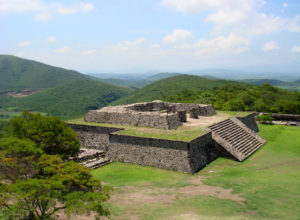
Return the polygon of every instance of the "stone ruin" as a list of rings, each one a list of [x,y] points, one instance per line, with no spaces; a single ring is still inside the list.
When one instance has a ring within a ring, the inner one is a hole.
[[[84,120],[87,122],[102,123],[116,124],[134,126],[151,127],[163,129],[173,129],[183,124],[182,123],[187,121],[187,113],[192,118],[198,118],[198,116],[210,116],[216,114],[216,113],[212,105],[197,104],[177,103],[164,102],[157,99],[156,101],[132,104],[128,105],[111,106],[105,107],[99,110],[90,110],[86,115]]]

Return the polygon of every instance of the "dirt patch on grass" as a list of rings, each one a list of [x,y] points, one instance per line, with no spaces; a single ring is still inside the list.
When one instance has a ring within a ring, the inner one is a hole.
[[[131,187],[127,187],[122,189],[123,191],[127,191],[125,193],[115,194],[112,195],[110,201],[111,203],[126,204],[134,204],[132,203],[141,204],[146,204],[157,203],[157,202],[166,204],[170,204],[175,200],[176,196],[175,194],[169,194],[166,192],[162,192],[161,188],[153,189],[154,188],[148,189],[140,189]]]
[[[110,202],[114,204],[120,204],[124,205],[135,204],[141,205],[146,204],[157,203],[170,204],[174,202],[178,197],[190,197],[203,195],[216,197],[222,199],[227,199],[235,201],[241,203],[246,200],[238,194],[233,194],[231,189],[225,189],[221,187],[210,186],[203,184],[200,177],[195,177],[197,178],[192,178],[189,182],[194,185],[174,188],[164,188],[151,186],[135,187],[120,187],[117,192],[113,193],[111,197]]]
[[[182,193],[186,196],[197,196],[201,195],[208,196],[212,196],[217,197],[223,199],[227,199],[235,201],[239,203],[241,203],[245,201],[244,197],[243,199],[239,194],[234,194],[232,193],[233,189],[225,189],[221,187],[218,187],[206,185],[202,183],[201,178],[202,177],[195,177],[190,180],[190,183],[195,184],[194,186],[190,186],[182,187],[177,190],[178,193]]]
[[[199,127],[199,126],[203,127],[207,127],[211,125],[219,122],[225,119],[230,118],[230,115],[223,114],[219,114],[212,116],[199,116],[199,118],[198,119],[190,118],[188,113],[187,122],[185,123],[183,123],[183,127]]]

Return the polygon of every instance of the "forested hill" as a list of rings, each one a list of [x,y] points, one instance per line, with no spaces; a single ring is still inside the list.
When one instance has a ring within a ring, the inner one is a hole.
[[[98,109],[124,96],[129,94],[133,90],[100,82],[89,80],[81,80],[54,87],[55,88],[46,89],[40,92],[26,97],[10,98],[9,101],[7,99],[7,105],[11,107],[15,107],[17,111],[27,110],[43,112],[53,115],[63,117],[70,117],[81,116],[85,114],[88,110],[94,109]]]
[[[300,114],[300,92],[286,90],[274,87],[268,83],[257,85],[234,81],[220,80],[213,80],[197,76],[181,75],[158,81],[144,87],[130,95],[114,102],[111,104],[118,104],[140,102],[149,101],[159,99],[166,101],[175,102],[200,103],[211,104],[218,110],[241,111],[249,111],[268,112],[281,113]]]
[[[150,100],[160,99],[166,96],[173,95],[177,94],[180,91],[184,89],[199,90],[208,90],[220,86],[227,84],[238,84],[246,86],[251,86],[250,84],[233,81],[225,80],[214,80],[198,76],[188,75],[179,75],[167,78],[155,82],[142,88],[130,95],[114,102],[113,104],[125,104],[137,102],[152,101]]]
[[[11,91],[33,90],[49,88],[59,85],[74,81],[79,80],[87,79],[87,76],[75,71],[51,66],[42,63],[13,56],[7,55],[0,55],[0,93]]]

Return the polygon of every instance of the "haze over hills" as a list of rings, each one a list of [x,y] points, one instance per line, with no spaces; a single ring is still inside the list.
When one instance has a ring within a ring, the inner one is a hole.
[[[146,76],[135,74],[109,74],[114,77],[112,78],[105,78],[109,75],[103,74],[91,74],[90,76],[98,78],[99,80],[103,82],[122,86],[126,86],[136,88],[140,88],[155,81],[166,78],[178,75],[182,75],[179,73],[156,73],[158,74],[150,75],[149,77],[148,73]]]
[[[88,79],[87,76],[75,71],[51,66],[46,64],[13,56],[7,55],[0,55],[0,92],[15,91],[29,90],[33,90],[49,88],[66,83],[78,80],[83,80]]]
[[[240,81],[246,82],[253,83],[251,84],[261,85],[267,82],[274,86],[285,89],[294,90],[300,90],[300,80],[295,81],[293,82],[289,82],[273,79],[245,79],[247,80],[242,80]]]
[[[297,112],[299,98],[297,98],[300,94],[279,90],[267,84],[261,88],[256,86],[268,82],[273,85],[284,88],[295,89],[299,88],[300,80],[293,82],[287,82],[270,79],[257,79],[241,81],[237,81],[220,79],[211,75],[204,75],[204,77],[195,75],[185,75],[178,73],[151,73],[145,75],[131,74],[108,74],[104,76],[117,76],[121,78],[110,78],[100,79],[93,76],[81,74],[75,71],[55,67],[33,61],[10,56],[2,55],[0,61],[0,76],[4,76],[0,80],[0,111],[6,111],[11,108],[17,111],[27,110],[43,112],[61,117],[76,117],[84,115],[89,109],[97,109],[107,105],[123,104],[148,101],[159,99],[178,102],[212,103],[217,109],[230,110],[245,110],[258,109],[262,111],[285,112]],[[7,91],[20,91],[25,89],[29,90],[38,89],[42,89],[38,93],[24,97],[6,97],[2,95],[7,93]],[[286,99],[277,99],[275,107],[275,101],[274,97],[280,95]],[[264,92],[274,95],[272,97],[264,98]],[[292,101],[281,106],[286,100]],[[260,90],[259,96],[255,91]],[[105,83],[98,81],[103,80]]]

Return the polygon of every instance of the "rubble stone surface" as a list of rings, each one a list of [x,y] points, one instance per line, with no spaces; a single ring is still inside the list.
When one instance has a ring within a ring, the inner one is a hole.
[[[112,106],[105,107],[99,110],[91,110],[87,113],[84,120],[88,122],[117,124],[133,126],[151,127],[163,129],[173,129],[183,124],[181,123],[186,121],[186,113],[188,113],[194,118],[198,118],[199,115],[204,116],[208,116],[216,114],[216,113],[212,105],[187,104],[188,103],[172,103],[156,100],[156,101],[126,105]]]

